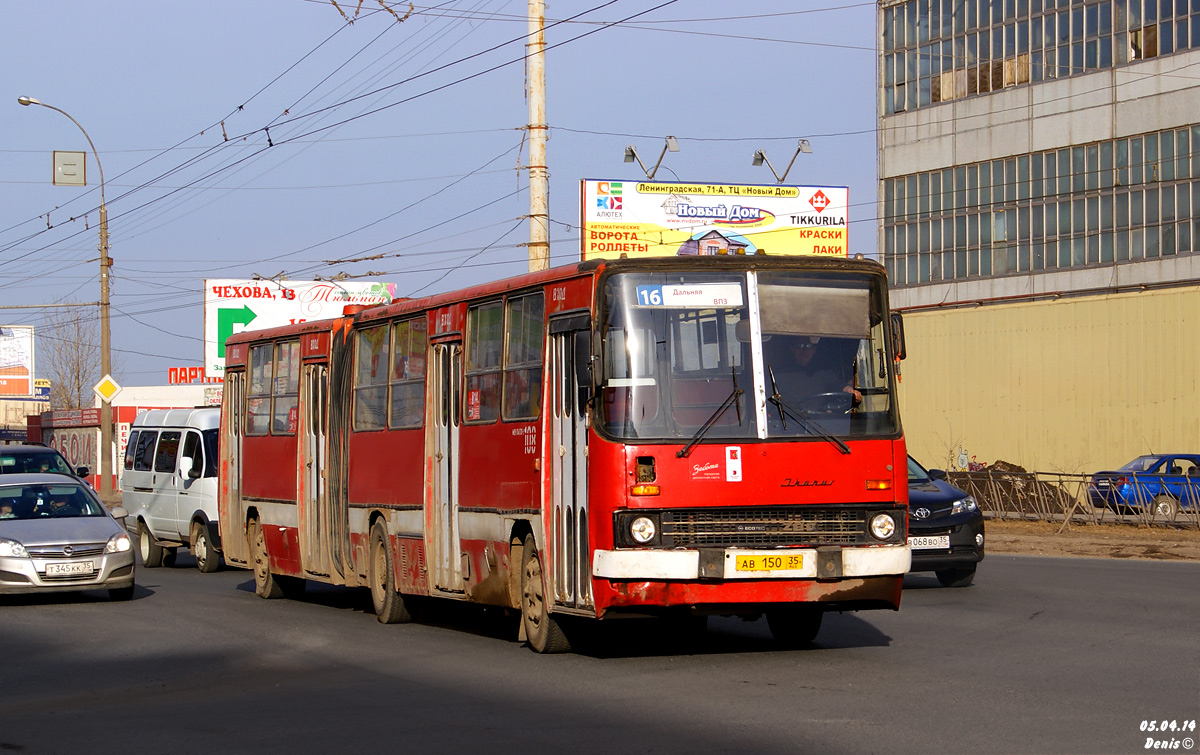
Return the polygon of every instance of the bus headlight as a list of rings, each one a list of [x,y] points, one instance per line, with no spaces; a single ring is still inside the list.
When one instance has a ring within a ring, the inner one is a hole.
[[[640,544],[646,544],[652,542],[655,538],[657,534],[657,527],[655,523],[651,518],[644,516],[640,516],[632,520],[630,527],[630,534],[633,540]]]
[[[870,524],[871,533],[877,540],[889,540],[896,531],[896,522],[892,515],[887,513],[879,513],[872,518]]]

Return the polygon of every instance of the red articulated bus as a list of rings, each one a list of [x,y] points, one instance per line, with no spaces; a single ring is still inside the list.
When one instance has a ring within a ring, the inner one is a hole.
[[[777,641],[800,646],[814,639],[826,610],[898,609],[903,575],[908,570],[906,454],[897,405],[894,364],[903,354],[901,326],[889,313],[884,268],[871,260],[806,257],[729,256],[585,262],[429,297],[347,312],[341,318],[236,335],[229,339],[221,426],[220,521],[227,561],[253,569],[257,594],[269,598],[303,590],[304,580],[369,587],[380,622],[408,621],[412,596],[433,596],[519,610],[522,638],[540,653],[568,650],[571,622],[624,616],[765,615]]]

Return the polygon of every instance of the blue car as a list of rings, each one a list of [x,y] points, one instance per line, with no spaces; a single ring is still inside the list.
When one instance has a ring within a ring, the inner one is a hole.
[[[1200,454],[1157,454],[1140,456],[1114,471],[1104,471],[1093,474],[1088,487],[1089,501],[1097,508],[1108,508],[1118,513],[1146,510],[1157,520],[1173,521],[1182,507],[1195,508],[1200,500]]]
[[[977,565],[984,557],[984,517],[974,498],[948,483],[942,470],[926,470],[910,456],[908,462],[909,512],[909,543],[912,555],[911,572],[934,572],[940,583],[947,587],[966,587],[972,583]]]

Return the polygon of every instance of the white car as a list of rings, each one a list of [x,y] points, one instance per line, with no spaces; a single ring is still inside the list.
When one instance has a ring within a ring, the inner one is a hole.
[[[122,501],[129,514],[127,525],[135,534],[142,565],[148,568],[173,565],[178,547],[192,548],[200,572],[211,572],[219,568],[221,553],[217,503],[218,434],[220,409],[208,408],[146,411],[134,420],[127,443],[121,480]]]
[[[88,485],[75,477],[60,474],[38,473],[0,476],[0,594],[107,589],[112,599],[131,600],[134,590],[134,557],[131,538],[117,519],[125,516],[125,511],[119,506],[110,513]]]

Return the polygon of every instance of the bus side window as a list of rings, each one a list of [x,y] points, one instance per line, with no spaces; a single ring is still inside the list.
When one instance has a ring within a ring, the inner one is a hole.
[[[540,414],[540,399],[542,383],[542,349],[545,327],[543,294],[539,293],[532,295],[509,299],[506,305],[506,329],[503,396],[503,416],[505,420],[524,419],[536,419]]]
[[[137,471],[152,471],[156,444],[158,433],[155,431],[142,430],[138,437],[133,468]]]
[[[500,413],[501,375],[501,362],[503,338],[503,316],[502,303],[497,301],[469,308],[465,362],[466,383],[465,390],[465,422],[470,423],[492,422],[497,419]]]
[[[134,467],[135,451],[137,444],[137,440],[140,431],[134,430],[131,433],[126,443],[124,461],[124,469],[131,471]]]
[[[194,432],[189,431],[184,440],[183,449],[180,459],[189,458],[192,460],[190,468],[188,472],[188,476],[193,479],[201,476],[204,468],[204,455],[199,434]]]

